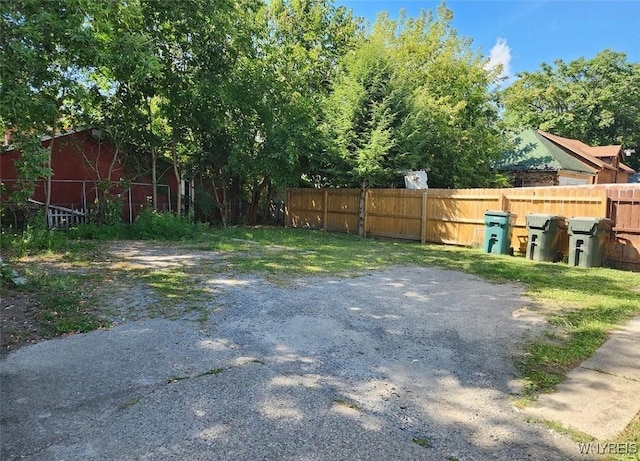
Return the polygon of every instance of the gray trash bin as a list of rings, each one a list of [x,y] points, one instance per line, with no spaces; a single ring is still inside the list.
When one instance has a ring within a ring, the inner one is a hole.
[[[605,243],[609,236],[612,228],[612,221],[606,218],[576,217],[568,220],[569,248],[569,265],[583,267],[598,267],[602,265]]]
[[[528,235],[526,258],[537,261],[549,261],[558,262],[562,260],[561,245],[567,239],[567,229],[566,218],[562,216],[545,214],[528,214],[526,217],[526,224]]]

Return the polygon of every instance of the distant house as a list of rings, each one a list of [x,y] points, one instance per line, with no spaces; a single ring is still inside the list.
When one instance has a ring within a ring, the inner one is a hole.
[[[592,147],[578,140],[560,137],[540,130],[527,129],[515,136],[515,148],[513,152],[508,152],[496,165],[496,169],[511,179],[513,185],[517,187],[536,186],[567,185],[621,183],[627,183],[634,170],[622,163],[623,151],[621,145],[599,146]]]
[[[101,130],[87,128],[58,134],[54,139],[54,147],[52,155],[52,176],[51,205],[77,210],[89,210],[96,200],[99,189],[104,188],[100,183],[110,182],[109,193],[123,201],[123,219],[127,222],[135,218],[141,208],[149,203],[152,191],[150,178],[137,177],[127,170],[120,156],[116,155],[115,145],[105,140]],[[21,154],[19,150],[6,146],[4,151],[0,151],[0,182],[3,186],[2,200],[7,201],[11,192],[19,186],[15,164]],[[166,172],[160,177],[158,191],[158,205],[161,210],[171,210],[176,197],[177,183],[171,169],[165,168]],[[38,202],[45,202],[45,181],[42,179],[37,182],[35,192],[32,199]],[[50,148],[51,136],[41,137],[42,147]]]

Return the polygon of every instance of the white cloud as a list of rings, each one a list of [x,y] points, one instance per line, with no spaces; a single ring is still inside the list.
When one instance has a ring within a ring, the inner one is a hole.
[[[501,78],[509,78],[511,74],[510,64],[511,60],[511,48],[509,47],[505,38],[501,37],[497,39],[496,43],[491,50],[488,64],[487,65],[487,69],[492,69],[502,64],[502,70],[499,76]]]

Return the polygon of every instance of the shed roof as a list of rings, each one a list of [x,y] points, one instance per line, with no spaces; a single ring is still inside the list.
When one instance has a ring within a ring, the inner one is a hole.
[[[515,151],[507,153],[496,165],[497,169],[503,171],[523,171],[527,170],[546,171],[554,171],[565,170],[593,174],[597,172],[598,168],[582,161],[568,153],[560,147],[535,130],[528,129],[518,133],[514,138],[515,146]],[[597,162],[604,163],[596,159]]]
[[[589,151],[591,155],[598,158],[605,157],[616,157],[621,154],[622,146],[620,145],[608,145],[606,146],[598,146],[590,147]]]

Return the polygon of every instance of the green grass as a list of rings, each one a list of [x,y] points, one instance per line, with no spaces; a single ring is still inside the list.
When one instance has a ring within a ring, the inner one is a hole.
[[[189,278],[188,274],[180,269],[173,268],[153,271],[141,270],[129,271],[129,275],[132,279],[141,281],[153,289],[160,299],[146,308],[151,317],[161,316],[167,318],[178,318],[187,311],[198,311],[200,315],[199,321],[206,321],[208,317],[203,301],[206,292],[201,288],[195,287],[193,282]]]
[[[611,460],[620,461],[636,461],[640,460],[640,413],[638,413],[633,420],[622,433],[618,435],[617,439],[613,441],[613,443],[636,444],[632,446],[634,453],[624,454],[613,456]]]
[[[104,322],[95,314],[94,298],[91,294],[84,291],[88,286],[87,277],[75,274],[49,274],[38,272],[31,272],[27,274],[28,282],[24,289],[34,293],[37,306],[34,316],[38,321],[44,337],[52,337],[69,333],[86,332],[104,326]]]

